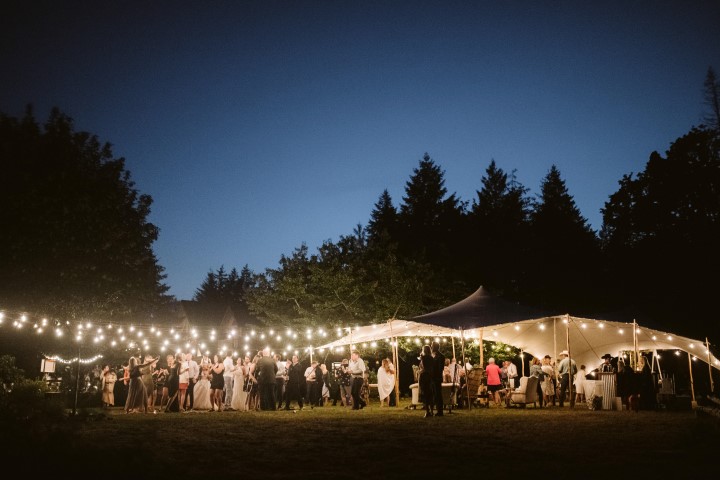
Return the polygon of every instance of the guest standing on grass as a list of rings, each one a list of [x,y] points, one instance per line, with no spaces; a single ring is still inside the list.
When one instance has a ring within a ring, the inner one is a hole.
[[[176,362],[179,366],[178,372],[179,376],[178,392],[179,392],[178,398],[179,400],[178,407],[179,405],[179,411],[184,412],[185,410],[184,406],[189,385],[189,364],[184,353],[178,352],[176,356]]]
[[[556,404],[555,371],[550,355],[545,355],[542,362],[542,370],[544,374],[543,385],[544,400],[546,407],[552,402],[553,407]]]
[[[230,352],[228,351],[223,361],[224,368],[223,373],[224,379],[223,388],[224,410],[231,410],[231,405],[233,390],[233,378],[232,373],[235,367],[235,363]]]
[[[194,390],[194,394],[193,409],[200,411],[211,411],[213,407],[210,398],[211,393],[210,378],[210,364],[200,366],[200,370],[199,379],[195,385]]]
[[[185,405],[187,409],[192,410],[194,407],[194,389],[199,378],[200,370],[198,363],[194,360],[192,351],[186,354],[186,360],[188,363],[188,380],[189,380],[187,392]]]
[[[349,360],[344,357],[336,374],[340,384],[341,396],[341,402],[345,407],[350,406],[352,402],[351,398],[352,384],[352,376],[349,371]]]
[[[577,372],[577,367],[575,361],[569,358],[569,353],[567,350],[563,350],[560,354],[561,361],[558,366],[558,372],[560,376],[559,406],[563,408],[566,394],[569,388],[571,388],[571,382]],[[575,399],[573,395],[569,400],[571,408],[574,407]]]
[[[488,365],[486,366],[487,386],[489,394],[493,396],[494,402],[497,407],[501,405],[500,391],[503,387],[501,376],[501,368],[495,363],[495,359],[492,357],[488,359]]]
[[[283,399],[284,397],[286,377],[286,361],[281,360],[281,354],[275,354],[273,358],[277,366],[275,378],[276,385],[275,386],[275,396],[277,404],[277,409],[282,408]]]
[[[516,389],[519,385],[519,379],[518,374],[517,367],[512,361],[508,360],[506,363],[506,368],[508,380],[508,385],[510,389]]]
[[[418,370],[418,386],[420,390],[419,392],[422,397],[425,411],[424,418],[429,418],[433,416],[432,373],[433,363],[431,347],[428,345],[424,345],[420,357],[420,362]]]
[[[299,410],[303,410],[303,398],[305,390],[305,383],[304,370],[300,364],[299,359],[297,355],[292,355],[292,362],[288,370],[288,379],[286,389],[285,410],[290,410],[290,405],[292,401],[297,401]]]
[[[114,395],[114,387],[117,380],[117,374],[110,367],[110,365],[105,365],[102,371],[101,378],[102,403],[104,408],[108,408],[114,406],[115,402]]]
[[[153,358],[148,362],[142,363],[135,357],[129,358],[129,374],[130,378],[129,383],[128,394],[125,406],[125,413],[132,413],[136,411],[142,411],[147,413],[147,394],[145,386],[142,380],[142,368],[147,366],[158,360]]]
[[[236,364],[233,373],[233,391],[231,405],[231,409],[238,411],[246,411],[246,396],[244,393],[246,375],[245,372],[246,370],[243,364],[246,357],[237,357]]]
[[[165,408],[166,412],[174,409],[172,400],[176,397],[176,395],[178,388],[179,378],[174,355],[171,354],[166,356],[166,367],[164,370],[165,382],[160,403],[160,407]]]
[[[276,401],[275,396],[277,364],[275,360],[271,357],[269,348],[262,349],[262,356],[258,359],[257,366],[260,402],[260,410],[276,410]]]
[[[393,398],[393,393],[395,386],[395,370],[393,365],[388,358],[384,358],[377,374],[378,387],[378,391],[381,407],[386,406],[394,406]]]
[[[443,416],[444,408],[444,404],[442,391],[443,373],[445,366],[445,356],[440,351],[440,344],[436,341],[431,344],[431,354],[433,359],[432,380],[433,397],[435,408],[435,416]]]
[[[529,375],[538,379],[537,386],[537,392],[538,402],[541,408],[543,407],[545,395],[544,395],[542,383],[544,382],[545,374],[542,369],[542,363],[539,358],[533,357],[530,364]]]
[[[223,411],[223,392],[225,384],[224,381],[224,371],[225,367],[223,362],[220,359],[219,355],[215,354],[213,358],[213,363],[210,370],[212,376],[210,381],[211,383],[211,402],[214,411]]]
[[[580,369],[575,377],[575,382],[576,402],[580,403],[584,403],[586,400],[586,376],[587,374],[585,365],[581,365]]]
[[[141,377],[146,390],[147,400],[147,407],[149,411],[155,412],[156,390],[154,371],[160,357],[154,358],[148,354],[145,357],[145,364],[140,368],[141,372]]]
[[[366,368],[364,361],[361,359],[357,350],[353,350],[352,352],[350,361],[348,367],[350,373],[352,377],[352,388],[351,392],[353,404],[352,409],[357,410],[362,409],[366,406],[366,402],[361,397],[361,392],[363,385]]]
[[[651,370],[645,357],[641,355],[638,359],[637,368],[637,390],[639,394],[639,401],[638,408],[646,410],[651,410],[656,408],[657,399],[654,382]]]

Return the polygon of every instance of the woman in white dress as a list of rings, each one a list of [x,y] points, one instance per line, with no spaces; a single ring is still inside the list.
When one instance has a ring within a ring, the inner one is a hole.
[[[543,359],[542,366],[542,370],[545,375],[542,385],[542,389],[544,394],[544,403],[547,407],[552,402],[553,407],[555,404],[555,382],[554,384],[555,371],[548,354]]]
[[[385,403],[387,399],[389,407],[390,400],[389,396],[390,396],[395,386],[395,370],[393,365],[388,358],[383,358],[381,367],[378,370],[377,377],[379,398],[380,398],[380,407],[386,406]]]
[[[209,372],[210,366],[204,363],[201,368],[200,378],[194,388],[194,400],[193,409],[202,411],[205,410],[209,411],[213,409],[213,406],[211,402],[210,395],[211,385],[210,387]]]
[[[236,367],[233,371],[233,393],[231,403],[231,408],[234,410],[243,411],[247,411],[246,398],[247,394],[244,392],[244,388],[246,376],[245,372],[246,368],[244,365],[244,358],[239,356],[236,362]]]

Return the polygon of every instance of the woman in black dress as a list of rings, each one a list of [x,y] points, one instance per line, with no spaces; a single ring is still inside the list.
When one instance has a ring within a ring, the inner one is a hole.
[[[430,345],[424,345],[420,358],[419,373],[419,387],[425,409],[425,418],[432,417],[433,415],[432,407],[433,403],[432,384],[432,375],[433,361]]]

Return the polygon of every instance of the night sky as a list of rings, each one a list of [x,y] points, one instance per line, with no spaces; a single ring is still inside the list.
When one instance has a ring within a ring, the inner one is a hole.
[[[557,165],[581,212],[595,230],[601,228],[601,209],[624,174],[642,171],[652,151],[664,154],[673,141],[703,121],[703,82],[709,66],[720,72],[720,1],[489,2],[419,1],[47,1],[11,0],[0,4],[0,112],[19,118],[31,103],[41,124],[55,105],[75,120],[75,130],[89,131],[112,145],[115,157],[124,157],[137,189],[155,199],[150,219],[162,231],[154,247],[172,294],[188,300],[211,269],[248,266],[257,273],[278,266],[279,257],[306,242],[312,254],[323,241],[351,234],[357,224],[367,224],[375,202],[386,188],[398,207],[406,184],[426,151],[445,172],[446,188],[471,203],[491,160],[508,173],[516,170],[518,180],[535,195],[552,164]]]

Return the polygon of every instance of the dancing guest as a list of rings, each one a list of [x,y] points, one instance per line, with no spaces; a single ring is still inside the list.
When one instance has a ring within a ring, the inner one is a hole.
[[[213,408],[210,398],[210,393],[211,389],[210,382],[210,365],[206,364],[200,367],[199,379],[195,385],[194,390],[193,410],[206,411],[211,411]]]
[[[174,355],[171,354],[166,356],[166,362],[167,362],[165,387],[163,391],[161,402],[161,408],[164,407],[166,412],[173,411],[179,411],[177,400],[179,385],[179,365],[176,363]]]
[[[176,363],[180,365],[178,370],[179,378],[179,382],[178,386],[179,390],[179,410],[182,412],[186,411],[184,407],[188,388],[189,386],[189,364],[184,353],[178,352],[176,356]]]
[[[115,402],[114,397],[114,387],[117,380],[117,375],[114,370],[111,369],[109,365],[105,365],[102,371],[101,378],[102,403],[104,408],[108,408],[114,406]]]
[[[380,406],[384,407],[387,399],[387,406],[394,406],[392,399],[392,393],[395,387],[395,370],[393,365],[388,358],[384,358],[377,374],[378,388],[378,392],[380,400]]]
[[[230,410],[231,408],[233,389],[233,376],[232,374],[235,367],[235,363],[230,352],[228,351],[223,361],[224,368],[223,372],[224,380],[223,388],[224,392],[224,410]]]
[[[125,406],[125,413],[132,413],[141,410],[147,414],[147,394],[145,386],[142,380],[142,368],[147,366],[158,360],[153,358],[148,362],[142,363],[135,357],[129,358],[129,374],[130,378],[128,386],[128,393]]]
[[[262,351],[261,357],[258,360],[256,367],[258,381],[260,408],[262,410],[276,410],[276,401],[275,396],[277,364],[275,360],[270,355],[270,349],[265,347]],[[322,381],[322,375],[320,375],[320,381]]]
[[[156,412],[154,408],[156,397],[156,389],[154,371],[158,361],[159,357],[153,360],[153,357],[149,354],[145,354],[145,363],[143,367],[141,367],[141,377],[146,390],[148,411]]]
[[[280,354],[275,354],[274,357],[277,367],[277,371],[275,377],[276,384],[275,391],[275,396],[277,403],[277,409],[283,408],[282,407],[285,389],[285,383],[287,379],[287,375],[286,366],[287,362],[282,360]]]
[[[245,355],[244,357],[239,357],[234,374],[234,382],[232,406],[234,410],[247,411],[248,409],[247,399],[250,386],[248,383],[249,378],[248,373],[251,361],[249,355]]]
[[[192,410],[194,407],[194,388],[199,378],[200,368],[197,362],[193,358],[193,353],[189,351],[186,355],[186,360],[188,364],[188,380],[189,380],[185,405],[186,409]]]
[[[215,354],[212,366],[211,367],[211,401],[214,411],[223,411],[223,392],[225,384],[224,379],[224,371],[225,367],[223,361],[221,361],[219,355]]]
[[[299,410],[303,410],[303,401],[305,389],[305,382],[304,371],[301,366],[297,355],[292,355],[292,363],[288,369],[288,381],[286,387],[286,391],[285,410],[290,410],[290,403],[293,401],[297,401]]]

